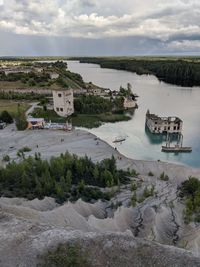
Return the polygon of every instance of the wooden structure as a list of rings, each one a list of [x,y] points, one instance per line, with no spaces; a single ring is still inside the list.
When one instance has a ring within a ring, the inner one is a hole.
[[[170,135],[169,133],[167,134],[166,145],[164,146],[162,146],[162,151],[165,152],[172,152],[177,153],[188,152],[192,152],[192,147],[184,147],[183,144],[183,135],[181,134],[179,134],[177,142],[178,143],[173,146],[171,146],[171,142]]]

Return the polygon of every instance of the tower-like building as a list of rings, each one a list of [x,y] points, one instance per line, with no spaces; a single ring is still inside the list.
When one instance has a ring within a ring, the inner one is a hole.
[[[58,115],[63,117],[67,117],[74,113],[74,103],[73,90],[71,89],[60,88],[60,89],[53,90],[53,96],[54,110]]]

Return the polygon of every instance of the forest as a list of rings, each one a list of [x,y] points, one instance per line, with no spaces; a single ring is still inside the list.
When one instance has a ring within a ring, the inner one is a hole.
[[[152,59],[144,58],[111,58],[75,58],[76,60],[80,60],[80,62],[85,63],[92,63],[99,64],[103,68],[109,68],[129,71],[137,73],[139,75],[146,74],[150,74],[154,75],[161,81],[168,82],[166,83],[174,84],[185,87],[200,86],[200,65],[199,61],[193,60],[189,60],[178,58],[176,60],[171,58],[161,58],[163,59],[157,58]]]
[[[30,199],[38,198],[41,199],[46,196],[53,197],[60,203],[70,199],[71,201],[76,200],[80,197],[86,201],[101,199],[109,199],[109,193],[103,193],[99,188],[111,187],[115,185],[119,185],[128,181],[131,174],[129,171],[116,170],[116,161],[114,157],[110,159],[105,159],[97,163],[93,163],[87,156],[79,158],[75,155],[72,155],[67,152],[57,157],[52,157],[49,161],[41,159],[40,154],[36,152],[35,157],[26,157],[26,152],[22,150],[18,154],[19,162],[8,162],[5,168],[0,168],[0,196],[11,197],[24,197]]]

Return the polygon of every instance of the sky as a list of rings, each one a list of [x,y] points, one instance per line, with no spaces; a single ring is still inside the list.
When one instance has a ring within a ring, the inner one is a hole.
[[[200,0],[0,0],[0,56],[40,56],[45,55],[60,56],[123,56],[146,55],[200,55]]]

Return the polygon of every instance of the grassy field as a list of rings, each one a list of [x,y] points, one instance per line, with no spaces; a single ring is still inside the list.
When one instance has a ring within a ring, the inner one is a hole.
[[[9,112],[12,116],[15,116],[17,112],[18,106],[19,103],[20,105],[20,106],[24,111],[24,112],[29,108],[29,104],[24,102],[20,102],[9,100],[1,100],[0,98],[0,112],[1,112],[5,110]]]

